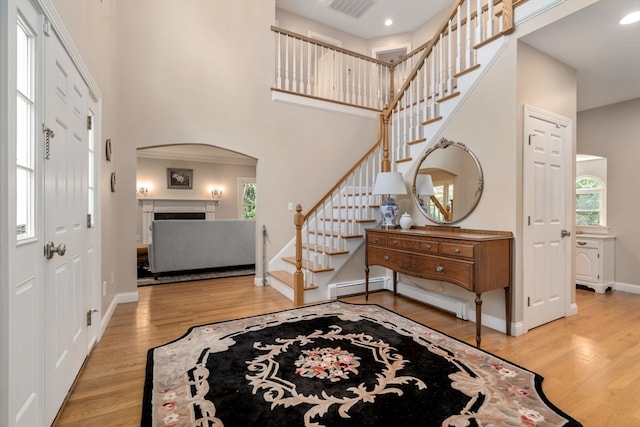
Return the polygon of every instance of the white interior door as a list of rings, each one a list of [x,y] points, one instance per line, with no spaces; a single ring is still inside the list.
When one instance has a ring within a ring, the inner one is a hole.
[[[80,369],[88,351],[86,315],[88,309],[85,297],[87,253],[87,169],[88,147],[87,142],[88,88],[53,30],[45,40],[45,124],[54,134],[45,150],[44,171],[44,240],[52,244],[59,251],[44,261],[44,312],[45,350],[44,354],[45,392],[45,419],[47,426],[51,423]]]
[[[569,119],[529,107],[525,106],[524,117],[524,205],[523,257],[525,312],[526,329],[529,329],[565,316],[571,283],[570,279],[572,260],[572,241],[566,233],[572,229],[570,178],[571,172],[570,163],[573,158],[571,127]]]

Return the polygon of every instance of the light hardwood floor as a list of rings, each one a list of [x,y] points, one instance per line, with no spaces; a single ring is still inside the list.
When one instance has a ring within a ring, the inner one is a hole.
[[[537,328],[520,337],[508,337],[491,329],[483,328],[482,348],[544,376],[543,389],[552,402],[587,426],[640,426],[640,295],[612,292],[602,295],[584,290],[577,290],[578,314]],[[190,326],[248,316],[291,308],[292,303],[270,287],[255,287],[252,276],[139,288],[139,302],[123,304],[118,306],[101,340],[93,349],[55,425],[60,426],[139,426],[147,349],[181,337]],[[403,297],[394,297],[389,291],[371,294],[368,302],[378,304],[471,344],[475,344],[475,326],[472,322],[460,320],[449,314]],[[364,296],[343,298],[347,302],[364,303]]]

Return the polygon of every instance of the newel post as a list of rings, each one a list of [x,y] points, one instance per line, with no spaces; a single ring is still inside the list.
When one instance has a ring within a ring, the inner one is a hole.
[[[515,28],[514,27],[514,19],[513,4],[513,0],[502,0],[502,4],[503,10],[502,9],[503,30],[503,34],[509,34],[513,32]]]
[[[383,154],[382,165],[382,172],[391,172],[391,164],[389,156],[390,149],[389,148],[389,115],[384,112],[381,114],[382,124],[382,150]]]
[[[304,216],[302,213],[302,208],[300,204],[296,204],[296,212],[294,215],[294,224],[296,229],[295,236],[296,241],[295,246],[295,264],[296,270],[294,274],[294,306],[302,306],[304,303],[304,278],[302,270],[302,227],[304,223]]]

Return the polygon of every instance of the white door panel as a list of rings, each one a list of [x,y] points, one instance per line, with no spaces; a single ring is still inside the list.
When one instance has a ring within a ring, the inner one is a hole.
[[[572,217],[569,211],[571,192],[569,187],[570,181],[572,153],[571,136],[568,119],[525,106],[524,131],[524,210],[525,218],[523,259],[524,267],[525,321],[528,329],[565,316],[570,283],[572,240],[562,236],[562,230],[572,230]]]
[[[45,241],[51,241],[57,247],[62,243],[66,248],[64,255],[57,253],[50,259],[45,261],[44,275],[45,281],[44,297],[45,339],[45,422],[51,423],[73,382],[87,354],[87,341],[85,289],[86,249],[87,240],[86,223],[87,171],[87,88],[67,53],[53,31],[45,42],[45,125],[53,130],[55,135],[51,140],[49,149],[50,157],[44,162],[45,185],[45,212],[44,225]]]

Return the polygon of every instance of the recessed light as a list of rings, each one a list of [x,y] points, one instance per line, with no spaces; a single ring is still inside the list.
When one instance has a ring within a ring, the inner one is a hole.
[[[640,21],[640,11],[635,11],[628,14],[622,18],[619,22],[622,25],[627,25],[635,23],[639,21]]]
[[[384,23],[385,26],[391,26],[393,23],[394,22],[390,19],[386,19]]]

